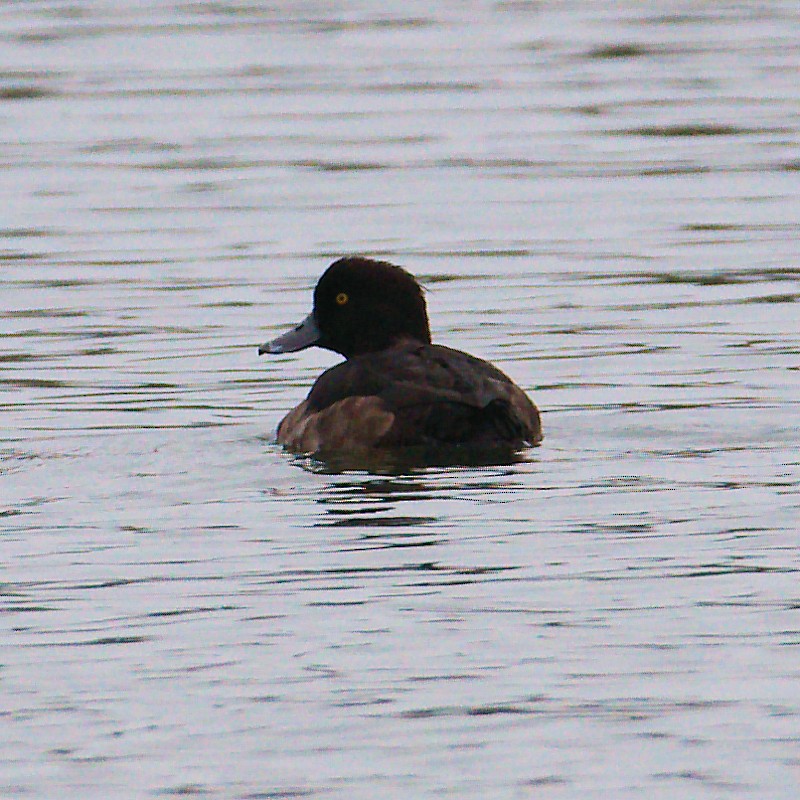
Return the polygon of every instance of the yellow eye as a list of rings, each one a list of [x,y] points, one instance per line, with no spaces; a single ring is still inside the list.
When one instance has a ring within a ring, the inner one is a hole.
[[[348,303],[349,299],[348,293],[341,292],[336,296],[335,301],[339,306],[343,306]]]

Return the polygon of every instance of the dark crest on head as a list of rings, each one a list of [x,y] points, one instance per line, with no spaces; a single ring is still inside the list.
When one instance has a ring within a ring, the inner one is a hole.
[[[383,350],[402,339],[411,339],[430,344],[431,338],[425,301],[422,289],[411,274],[391,263],[360,257],[346,257],[334,262],[321,277],[314,294],[314,315],[321,335],[317,345],[336,351],[347,357]]]

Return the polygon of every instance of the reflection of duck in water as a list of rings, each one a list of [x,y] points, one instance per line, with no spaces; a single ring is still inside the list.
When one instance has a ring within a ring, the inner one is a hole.
[[[322,373],[304,401],[286,415],[278,427],[278,442],[295,452],[331,454],[356,450],[376,451],[408,447],[434,448],[466,445],[472,448],[517,448],[540,443],[542,435],[538,409],[511,379],[488,362],[445,346],[432,344],[425,302],[421,288],[411,274],[391,263],[350,256],[334,262],[321,277],[315,289],[313,311],[297,327],[259,348],[259,353],[285,354],[316,345],[342,354],[347,360]]]

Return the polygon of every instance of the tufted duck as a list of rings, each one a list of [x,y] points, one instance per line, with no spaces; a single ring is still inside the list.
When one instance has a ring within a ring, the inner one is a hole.
[[[510,378],[486,361],[448,347],[432,344],[424,295],[414,277],[397,265],[361,257],[345,257],[331,264],[315,287],[313,310],[297,327],[260,347],[258,353],[282,354],[316,346],[340,353],[347,360],[325,371],[316,381],[306,399],[286,415],[278,427],[277,441],[296,453],[322,453],[414,447],[433,448],[465,445],[473,448],[518,447],[538,444],[542,438],[539,410]]]

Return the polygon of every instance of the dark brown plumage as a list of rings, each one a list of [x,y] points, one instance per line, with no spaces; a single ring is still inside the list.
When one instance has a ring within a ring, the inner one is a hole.
[[[433,448],[465,445],[474,448],[518,447],[542,441],[539,412],[523,391],[502,372],[484,360],[444,346],[432,344],[424,298],[421,289],[411,274],[392,264],[359,257],[342,258],[329,267],[315,288],[313,312],[297,328],[262,346],[258,352],[290,352],[314,345],[340,352],[347,360],[321,374],[304,402],[287,414],[278,427],[278,441],[294,452],[319,453],[416,447]]]

